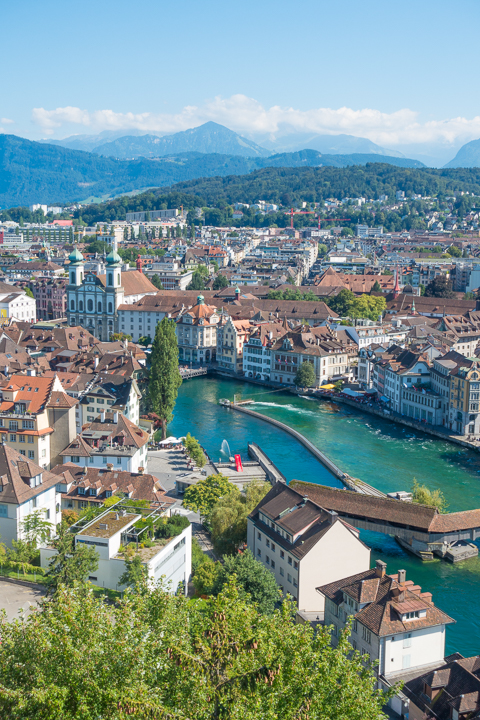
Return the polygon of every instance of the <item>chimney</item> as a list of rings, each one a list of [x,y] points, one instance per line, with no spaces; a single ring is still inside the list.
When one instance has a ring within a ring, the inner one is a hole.
[[[99,362],[99,361],[98,357],[95,357],[94,360],[94,369],[97,369]]]
[[[332,526],[335,522],[338,516],[338,513],[332,510],[330,512],[329,510],[330,518],[330,523]]]
[[[100,412],[100,419],[101,423],[104,423],[105,421],[105,410],[102,409]]]
[[[36,374],[36,373],[35,369],[31,368],[30,367],[27,371],[27,375],[30,376],[35,376]]]
[[[113,471],[113,467],[114,467],[112,463],[107,463],[107,466],[106,464],[107,471]]]
[[[406,578],[406,571],[404,570],[398,570],[398,584],[402,584],[405,582]]]
[[[144,473],[144,467],[142,466],[141,465],[138,469],[138,473],[141,475],[145,474]]]
[[[376,563],[375,575],[379,578],[383,578],[385,576],[387,564],[381,560],[377,560]]]
[[[114,424],[118,424],[118,420],[119,416],[117,411],[116,410],[113,414],[113,418]]]

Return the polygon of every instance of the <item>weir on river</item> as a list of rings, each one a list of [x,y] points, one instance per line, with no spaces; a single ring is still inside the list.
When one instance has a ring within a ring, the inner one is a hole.
[[[207,377],[193,380],[181,386],[172,424],[168,427],[171,434],[182,435],[189,431],[198,438],[212,457],[216,457],[223,440],[227,439],[232,453],[239,453],[246,459],[248,441],[255,441],[264,449],[288,480],[297,479],[341,488],[342,484],[297,441],[280,430],[260,420],[224,410],[217,402],[222,398],[232,398],[235,393],[256,401],[252,409],[286,423],[303,434],[346,472],[365,481],[384,492],[410,490],[414,477],[432,489],[439,488],[445,495],[450,512],[480,507],[480,454],[458,447],[350,408],[281,392],[268,395],[263,387],[236,381]],[[432,593],[434,602],[458,621],[447,631],[447,652],[458,650],[465,655],[478,653],[480,649],[480,619],[471,612],[472,597],[477,596],[480,585],[480,560],[474,559],[453,566],[439,560],[426,564],[404,552],[393,539],[376,533],[362,532],[361,537],[372,549],[372,561],[379,557],[388,563],[387,571],[395,572],[400,568],[406,568],[408,577]]]

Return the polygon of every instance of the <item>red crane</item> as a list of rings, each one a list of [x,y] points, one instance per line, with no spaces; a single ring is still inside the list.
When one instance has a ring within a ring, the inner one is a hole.
[[[315,214],[314,211],[296,211],[295,212],[293,208],[290,208],[292,209],[284,214],[290,214],[291,216],[291,224],[290,226],[292,230],[294,228],[293,223],[293,216],[296,214]]]
[[[321,218],[319,214],[318,216],[318,228],[320,231],[320,224],[322,220],[328,221],[341,220],[339,221],[346,220],[351,220],[351,218],[335,218],[337,217],[329,218]]]

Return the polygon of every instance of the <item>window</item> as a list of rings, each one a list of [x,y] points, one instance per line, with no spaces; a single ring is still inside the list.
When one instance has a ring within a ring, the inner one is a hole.
[[[113,312],[113,306],[112,302],[109,302],[108,305],[108,312],[111,313]]]
[[[29,450],[28,453],[28,458],[30,459],[34,459],[35,455],[35,454],[33,450]]]
[[[266,557],[266,564],[269,565],[270,563],[270,559],[268,555]]]
[[[33,444],[34,442],[34,437],[32,436],[28,436],[28,440],[27,441],[28,443]]]
[[[271,565],[272,569],[275,569],[275,561],[271,560]]]
[[[87,304],[87,310],[90,312],[94,311],[93,310],[93,301],[92,299],[88,299]]]
[[[358,633],[358,622],[355,618],[355,620],[353,620],[352,629],[353,632]]]
[[[108,458],[105,456],[103,456],[102,461],[103,464],[107,464]]]
[[[297,569],[298,569],[298,562],[296,561],[294,561],[294,568]]]
[[[26,455],[26,451],[25,450],[21,450],[19,451],[21,455],[25,456]]]
[[[267,538],[265,542],[266,542],[267,549],[268,548],[270,548],[270,542],[268,538]]]
[[[70,305],[71,311],[74,311],[75,309],[75,302],[72,298]]]
[[[71,462],[74,463],[78,463],[80,458],[78,457],[80,456],[71,456]]]
[[[85,488],[83,487],[79,487],[78,490],[78,494],[81,495],[85,495]]]
[[[369,644],[371,644],[371,633],[367,628],[363,627],[362,630],[362,639]]]
[[[122,459],[121,457],[117,457],[117,465],[121,465],[122,463]]]
[[[292,579],[290,574],[287,574],[287,581],[290,583],[292,583]]]
[[[257,539],[261,541],[261,537],[262,537],[260,532],[257,532]]]
[[[408,633],[404,635],[403,642],[403,646],[404,648],[408,648],[411,647],[412,643],[412,634],[410,633]]]
[[[113,273],[109,273],[108,276],[108,284],[109,286],[113,286]]]
[[[79,311],[82,312],[83,312],[84,308],[83,300],[79,300]]]
[[[292,565],[292,559],[289,555],[288,557],[288,564],[291,565]]]
[[[41,452],[41,457],[44,458],[46,457],[46,449],[42,449]]]
[[[261,558],[261,550],[259,549],[257,549],[257,556]]]
[[[24,420],[23,419],[22,424],[23,429],[34,429],[34,421],[32,420]]]
[[[293,579],[293,585],[294,587],[298,587],[297,581],[294,577]]]
[[[10,434],[10,442],[16,442],[17,439],[16,434]]]
[[[17,431],[18,429],[18,422],[16,421],[10,421],[9,424],[9,429],[12,430]]]
[[[280,576],[284,577],[284,570],[281,566],[280,569]]]

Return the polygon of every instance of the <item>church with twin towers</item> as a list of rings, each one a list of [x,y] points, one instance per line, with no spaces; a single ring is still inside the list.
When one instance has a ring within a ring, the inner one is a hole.
[[[90,270],[85,271],[85,259],[77,248],[70,254],[67,268],[69,279],[67,290],[67,317],[70,326],[82,326],[101,341],[109,341],[112,335],[119,332],[118,310],[121,305],[132,304],[147,295],[154,295],[159,291],[148,279],[143,272],[139,261],[136,270],[122,270],[123,261],[118,253],[115,240],[112,249],[105,259],[105,274],[99,274]]]

